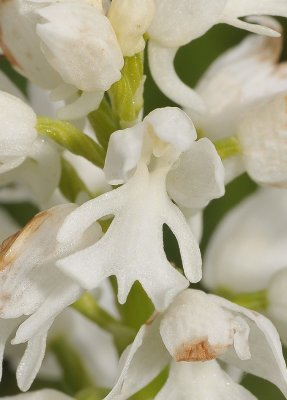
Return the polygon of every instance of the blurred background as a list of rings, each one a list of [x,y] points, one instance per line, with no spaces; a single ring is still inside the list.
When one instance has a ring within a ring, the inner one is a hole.
[[[229,48],[240,42],[247,33],[237,29],[224,25],[218,25],[212,29],[203,37],[194,41],[188,45],[180,49],[175,60],[176,69],[182,80],[190,86],[194,86],[200,77],[214,59],[224,51]],[[201,247],[203,253],[214,229],[225,213],[237,204],[250,193],[256,189],[256,185],[245,175],[243,175],[227,186],[225,196],[218,200],[214,200],[206,209],[204,213],[204,232]],[[284,397],[275,386],[269,383],[255,377],[246,375],[243,380],[243,385],[251,391],[259,400],[283,400]],[[174,104],[161,93],[155,85],[149,73],[147,62],[144,69],[147,76],[144,95],[145,99],[145,115],[155,108]],[[15,205],[3,204],[2,206],[9,211],[15,220],[23,225],[38,211],[33,205],[25,203]],[[3,381],[0,387],[0,395],[12,394],[17,392],[14,374],[9,370],[9,366],[6,364]],[[26,80],[11,69],[5,58],[1,57],[0,67],[19,87],[26,94]],[[169,259],[180,264],[180,260],[176,243],[170,232],[165,232],[165,246]],[[36,381],[31,389],[45,386],[45,382]],[[287,60],[287,40],[282,56],[282,60]],[[287,24],[282,21],[285,31],[285,38],[287,30]]]

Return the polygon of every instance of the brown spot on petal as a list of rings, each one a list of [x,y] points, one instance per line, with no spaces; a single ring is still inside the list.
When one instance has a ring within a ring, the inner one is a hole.
[[[204,340],[197,343],[183,343],[177,351],[174,358],[177,362],[184,361],[190,362],[193,361],[206,361],[215,359],[218,355],[222,353],[223,347],[221,346],[211,346],[207,340]]]
[[[29,239],[32,234],[36,232],[49,215],[49,211],[44,211],[39,213],[35,216],[20,230],[3,241],[3,242],[0,246],[0,271],[2,271],[10,266],[17,257],[26,243],[27,239]],[[15,244],[17,245],[17,249],[13,249]]]

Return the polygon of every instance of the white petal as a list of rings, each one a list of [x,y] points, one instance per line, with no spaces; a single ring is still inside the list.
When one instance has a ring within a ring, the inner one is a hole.
[[[159,393],[156,395],[155,400],[191,400],[189,399],[204,400],[208,399],[217,400],[257,400],[254,396],[242,386],[235,383],[220,367],[216,361],[208,361],[210,362],[198,363],[172,363],[167,381]]]
[[[121,78],[120,70],[123,66],[123,58],[114,33],[109,21],[98,8],[86,3],[76,2],[66,2],[54,3],[44,8],[39,9],[38,13],[46,22],[37,25],[37,32],[43,42],[42,48],[49,62],[59,73],[65,82],[73,85],[79,89],[85,91],[106,91],[115,82]],[[63,24],[63,18],[65,18],[65,24]]]
[[[287,395],[287,371],[283,355],[279,336],[273,324],[265,317],[253,311],[237,305],[217,296],[209,295],[212,299],[227,310],[241,316],[248,324],[250,328],[249,343],[251,355],[251,358],[247,360],[240,360],[233,350],[229,349],[221,358],[226,362],[232,364],[241,369],[247,372],[268,380],[276,385],[286,397]]]
[[[167,177],[167,187],[170,197],[181,206],[197,209],[203,208],[213,199],[223,196],[225,191],[224,180],[224,169],[220,158],[214,146],[210,140],[203,138],[193,144],[191,148],[181,155],[175,167],[169,173]]]
[[[130,57],[144,49],[145,45],[145,41],[143,35],[147,30],[152,20],[155,8],[154,4],[154,0],[114,0],[109,8],[108,17],[112,24],[114,30],[116,34],[124,56],[128,56]]]
[[[43,116],[47,116],[56,119],[56,110],[61,106],[63,106],[63,102],[52,102],[48,91],[44,90],[37,86],[29,82],[27,86],[28,97],[33,109],[37,115]]]
[[[123,130],[114,132],[110,138],[105,163],[104,170],[107,181],[111,184],[115,185],[123,183],[128,181],[135,171],[141,157],[145,132],[144,129],[144,124],[140,123],[133,127]]]
[[[231,314],[219,306],[210,299],[208,295],[201,291],[188,289],[181,293],[169,307],[163,316],[160,326],[160,331],[162,339],[171,356],[177,361],[205,361],[213,359],[225,352],[228,347],[232,345],[233,341],[232,328],[231,324],[232,320]]]
[[[286,127],[287,119],[286,105],[287,101],[287,97],[286,93],[282,93],[261,104],[254,106],[243,119],[239,128],[239,138],[243,153],[243,158],[244,164],[248,173],[252,179],[261,184],[283,187],[287,188],[287,131]]]
[[[238,18],[251,15],[269,15],[287,17],[287,8],[285,0],[243,0],[239,2],[236,0],[228,0],[223,12],[223,17],[222,15],[221,20],[230,24],[256,33],[269,35],[274,36],[276,35],[276,31],[272,31],[267,24],[267,29],[265,29],[259,25],[254,25],[250,23],[245,23]]]
[[[287,69],[285,63],[277,64],[282,50],[282,38],[273,38],[251,35],[246,38],[238,45],[227,51],[213,62],[201,79],[196,87],[197,92],[203,99],[207,106],[207,112],[203,117],[191,111],[187,113],[193,118],[195,125],[201,129],[207,137],[214,141],[235,134],[243,115],[253,102],[279,92],[287,88]],[[281,30],[280,24],[273,19],[268,18],[268,25]]]
[[[19,327],[14,338],[11,343],[14,344],[24,343],[39,334],[39,331],[43,330],[46,326],[48,321],[53,322],[54,318],[66,308],[77,300],[81,295],[82,291],[76,283],[71,282],[59,272],[55,271],[54,274],[54,278],[56,282],[48,295],[39,308],[27,319]],[[51,266],[46,266],[52,269]]]
[[[57,149],[47,139],[37,138],[30,147],[25,161],[18,167],[1,175],[0,176],[0,185],[3,186],[12,183],[20,183],[28,187],[32,191],[34,200],[41,206],[47,201],[48,201],[50,197],[59,183],[61,170],[60,161],[60,155]]]
[[[182,82],[176,73],[173,62],[178,48],[165,48],[153,41],[150,41],[148,47],[148,54],[149,64],[152,76],[155,82],[160,89],[166,96],[179,105],[198,112],[202,114],[205,110],[205,104],[199,95],[191,88]]]
[[[49,339],[59,335],[65,335],[68,341],[81,356],[83,363],[94,382],[99,382],[104,387],[113,387],[117,374],[119,357],[112,338],[112,335],[102,329],[97,325],[78,312],[71,308],[67,308],[62,314],[57,317],[49,332]],[[44,377],[43,371],[44,359],[40,374]]]
[[[0,138],[0,159],[3,157],[14,157],[14,158],[26,156],[30,150],[32,144],[37,137],[37,133],[35,128],[36,122],[36,116],[33,110],[28,105],[18,98],[5,92],[0,92],[0,119],[1,123]],[[0,173],[3,170],[3,166],[1,166]],[[4,167],[5,169],[5,162]]]
[[[144,122],[149,125],[149,129],[152,129],[152,132],[162,141],[170,144],[176,149],[181,152],[188,150],[190,148],[197,136],[195,128],[192,121],[183,111],[176,107],[167,107],[154,110],[145,117]]]
[[[158,309],[164,309],[174,296],[188,285],[188,281],[167,262],[163,246],[162,227],[165,222],[169,226],[178,239],[185,270],[190,280],[197,281],[201,275],[201,261],[198,246],[183,216],[177,208],[167,197],[164,186],[164,178],[159,174],[149,174],[146,166],[142,165],[126,185],[85,204],[68,217],[58,236],[59,241],[75,240],[94,220],[110,214],[116,215],[108,231],[99,242],[87,249],[58,262],[59,267],[67,274],[78,281],[84,288],[95,288],[103,279],[114,274],[118,280],[119,291],[118,296],[121,303],[125,301],[127,295],[133,283],[138,279]],[[78,269],[80,259],[82,267]]]
[[[152,381],[160,372],[170,360],[168,353],[165,348],[159,334],[159,326],[160,318],[156,318],[151,324],[142,326],[131,346],[125,350],[121,360],[122,368],[119,378],[114,387],[105,400],[110,400],[114,399],[121,400],[125,400]]]
[[[30,387],[36,376],[38,372],[45,354],[46,344],[46,340],[47,332],[39,334],[32,339],[28,342],[27,347],[17,369],[16,375],[17,379],[17,383],[21,391],[27,391]]]
[[[162,45],[168,47],[179,47],[202,35],[214,25],[217,23],[227,0],[211,0],[204,2],[201,0],[181,0],[180,4],[171,0],[155,0],[156,8],[156,13],[148,32],[151,38]]]
[[[251,292],[266,288],[273,274],[287,265],[287,256],[286,252],[287,240],[287,191],[280,189],[260,189],[229,212],[214,232],[205,254],[203,281],[204,285],[210,289],[226,288],[236,292]]]
[[[58,110],[57,115],[59,119],[68,120],[76,120],[86,116],[88,114],[98,108],[104,96],[104,92],[100,91],[95,91],[93,92],[84,92],[74,101],[66,105]]]
[[[1,12],[0,16],[1,32],[1,46],[6,57],[14,67],[18,71],[32,82],[41,87],[48,89],[56,87],[60,82],[60,77],[54,69],[49,64],[45,58],[40,48],[40,40],[35,31],[37,19],[33,11],[38,8],[39,4],[28,2],[21,0],[12,0],[6,3],[1,3]]]

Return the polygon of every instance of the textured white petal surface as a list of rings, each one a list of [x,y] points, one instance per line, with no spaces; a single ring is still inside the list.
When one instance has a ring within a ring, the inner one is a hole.
[[[199,248],[183,216],[178,209],[169,199],[165,190],[165,180],[161,170],[150,174],[145,165],[141,165],[128,183],[122,187],[85,204],[68,217],[58,236],[60,242],[78,238],[81,234],[93,221],[110,214],[116,215],[108,231],[99,242],[83,251],[77,253],[57,262],[60,268],[86,288],[94,288],[104,279],[114,274],[117,278],[119,289],[118,297],[121,303],[125,301],[131,286],[138,279],[158,309],[164,309],[175,295],[188,285],[188,281],[168,263],[163,247],[162,227],[164,223],[170,226],[178,240],[185,270],[189,279],[197,282],[201,276],[201,262]],[[82,268],[78,268],[81,259]]]
[[[154,4],[154,0],[114,0],[109,8],[108,17],[116,34],[124,56],[128,56],[130,57],[144,49],[145,45],[145,41],[143,35],[147,30],[152,20],[155,8]]]
[[[239,2],[236,0],[228,0],[224,9],[221,19],[222,22],[225,22],[240,28],[248,30],[252,32],[260,34],[264,34],[272,36],[276,36],[276,30],[272,30],[268,25],[264,26],[263,20],[262,22],[263,26],[250,23],[245,23],[238,18],[251,15],[267,15],[287,17],[287,5],[286,0],[243,0]]]
[[[210,362],[198,363],[172,363],[169,374],[168,380],[158,394],[156,395],[155,400],[204,400],[208,399],[217,400],[256,400],[256,398],[247,390],[242,386],[232,381],[229,375],[222,370],[216,361],[208,361]]]
[[[14,158],[26,157],[30,150],[31,145],[37,137],[37,133],[35,128],[36,122],[36,116],[33,110],[25,103],[20,99],[10,94],[0,91],[0,119],[1,123],[0,136],[0,159],[4,156],[4,164],[1,165],[0,172],[5,172],[5,158],[10,157],[12,162]]]
[[[213,140],[217,140],[224,137],[235,134],[239,123],[243,115],[253,102],[279,92],[287,88],[287,63],[277,64],[282,50],[282,38],[272,38],[250,35],[239,44],[226,52],[215,60],[209,67],[195,88],[206,104],[206,113],[202,116],[191,111],[187,113],[192,116],[196,126],[200,128],[206,136]],[[263,20],[275,29],[280,30],[282,29],[279,23],[273,19],[264,17]]]
[[[166,47],[179,47],[202,35],[214,25],[217,23],[227,0],[181,0],[180,4],[172,0],[155,0],[156,10],[155,16],[148,32],[151,38]]]
[[[204,285],[210,289],[226,288],[236,292],[249,292],[265,289],[274,273],[287,266],[287,256],[286,252],[287,240],[287,191],[280,189],[261,189],[254,194],[250,196],[227,214],[214,232],[205,254],[203,281]]]
[[[61,168],[60,163],[60,155],[57,149],[53,145],[52,143],[43,138],[37,138],[30,147],[30,148],[25,161],[21,165],[14,169],[0,175],[0,185],[3,186],[13,183],[17,183],[22,185],[29,189],[35,202],[42,208],[45,203],[49,200],[58,184],[60,179]]]
[[[287,97],[287,93],[282,93],[263,103],[253,107],[244,118],[240,124],[239,129],[239,138],[242,149],[244,164],[248,173],[252,179],[261,184],[287,188],[287,111],[286,112]]]
[[[226,351],[227,348],[232,345],[233,340],[232,323],[232,315],[212,301],[207,294],[201,291],[188,289],[179,294],[164,314],[160,326],[160,331],[162,339],[171,356],[177,361],[206,361],[217,357]]]
[[[279,336],[273,324],[266,318],[258,313],[237,305],[217,296],[209,295],[214,301],[227,310],[237,314],[247,322],[250,328],[249,342],[251,358],[246,360],[240,360],[231,347],[221,358],[226,362],[232,364],[241,369],[247,372],[268,380],[276,385],[286,397],[287,395],[287,371],[282,351],[282,348]]]
[[[183,111],[176,107],[167,107],[163,108],[159,108],[154,110],[145,117],[144,121],[148,126],[148,130],[150,130],[162,141],[170,144],[176,149],[181,152],[183,152],[189,149],[193,143],[197,136],[195,128],[192,121]]]
[[[170,361],[170,357],[164,346],[159,333],[159,327],[160,317],[157,317],[151,324],[142,326],[131,346],[125,350],[121,360],[122,368],[118,379],[114,387],[105,400],[110,400],[114,399],[121,400],[125,400],[152,381]]]
[[[98,90],[103,91],[109,89],[111,85],[121,77],[120,71],[123,66],[123,57],[115,35],[111,25],[109,21],[98,8],[86,3],[64,1],[66,2],[54,3],[45,8],[41,8],[38,13],[46,22],[37,25],[37,32],[43,42],[42,48],[47,59],[50,63],[59,73],[64,81],[73,85],[79,89],[86,91],[94,91]],[[63,17],[66,21],[63,25]]]
[[[112,134],[110,138],[105,163],[104,170],[106,178],[109,183],[114,185],[124,183],[128,181],[135,171],[138,163],[141,157],[145,132],[143,122],[133,127],[121,131],[117,131]]]
[[[223,196],[225,191],[224,180],[224,169],[220,158],[212,142],[205,138],[203,138],[193,144],[190,149],[181,155],[175,167],[168,173],[167,180],[167,189],[170,196],[173,200],[181,206],[195,209],[199,209],[204,207],[208,204],[210,200]]]
[[[182,106],[200,113],[205,112],[205,105],[198,93],[180,80],[175,70],[174,61],[175,56],[178,49],[176,48],[167,48],[162,46],[151,40],[148,46],[148,56],[150,71],[155,82],[161,91],[169,98],[176,103]]]
[[[15,69],[25,76],[32,82],[44,88],[51,89],[57,86],[60,82],[60,77],[56,71],[50,66],[41,50],[40,40],[35,30],[38,19],[34,12],[37,8],[43,6],[36,3],[28,2],[21,0],[12,0],[1,4],[0,22],[1,26],[1,45],[3,52]]]

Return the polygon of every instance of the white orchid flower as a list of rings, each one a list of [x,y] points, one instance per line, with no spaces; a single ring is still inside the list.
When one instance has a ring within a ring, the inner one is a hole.
[[[121,78],[121,70],[124,64],[123,56],[131,56],[144,49],[145,43],[143,36],[151,22],[154,11],[154,5],[153,0],[120,2],[116,1],[111,3],[99,1],[91,1],[64,0],[57,2],[52,0],[40,1],[13,0],[7,4],[1,4],[0,11],[0,22],[2,38],[1,43],[3,52],[15,68],[32,82],[41,87],[51,91],[51,97],[53,101],[64,100],[66,104],[57,112],[60,119],[79,119],[98,107],[105,92],[117,81]]]
[[[247,138],[250,134],[250,129],[245,132],[245,125],[240,127],[242,120],[251,107],[258,105],[259,109],[251,110],[255,114],[260,113],[260,104],[275,95],[287,89],[287,63],[279,63],[282,47],[282,38],[269,38],[250,35],[237,46],[220,56],[208,69],[201,79],[196,87],[197,92],[206,103],[206,112],[202,115],[190,110],[186,110],[194,121],[197,128],[207,137],[214,141],[226,138],[241,132],[239,138],[244,156],[236,156],[224,160],[226,171],[226,180],[230,181],[246,169],[257,182],[261,179],[253,173],[253,161],[249,155],[252,151],[252,144],[259,143],[256,137],[255,127],[250,139],[254,138],[253,142],[247,144]],[[265,24],[279,31],[283,30],[279,23],[274,19],[263,17],[259,20],[265,21]],[[266,154],[259,146],[256,154],[265,158]],[[267,141],[273,132],[269,131],[265,136]],[[273,150],[273,158],[279,157],[279,153]],[[266,168],[272,160],[266,160]],[[274,141],[279,140],[274,137]],[[270,146],[270,154],[272,150]]]
[[[77,119],[98,107],[105,90],[121,77],[120,71],[123,66],[123,57],[112,27],[107,17],[105,16],[100,2],[93,3],[76,1],[46,2],[28,2],[24,0],[14,0],[9,3],[1,5],[1,16],[0,23],[2,34],[2,50],[15,68],[32,82],[42,87],[53,91],[52,99],[57,100],[65,100],[68,104],[59,111],[59,117],[66,119],[70,118]],[[78,97],[79,89],[83,93]]]
[[[164,386],[155,398],[156,400],[177,398],[188,399],[193,397],[201,400],[210,398],[221,399],[255,399],[250,393],[238,385],[224,372],[214,360],[218,358],[228,364],[233,365],[247,372],[268,380],[277,385],[285,396],[287,395],[287,372],[278,333],[270,321],[266,318],[259,314],[234,304],[217,296],[208,295],[201,291],[189,289],[181,293],[163,314],[158,315],[141,328],[131,346],[124,353],[118,380],[114,387],[105,400],[124,400],[145,386],[157,376],[163,368],[171,363],[170,375]]]
[[[184,0],[179,3],[172,0],[155,0],[156,12],[151,25],[148,31],[150,39],[149,48],[149,63],[152,75],[156,83],[165,95],[182,106],[192,109],[198,112],[204,112],[206,106],[198,93],[183,83],[178,77],[174,68],[173,63],[178,48],[201,36],[213,26],[219,23],[225,23],[256,33],[272,36],[279,36],[277,30],[265,24],[263,19],[255,18],[245,21],[239,19],[242,17],[258,15],[270,15],[287,16],[287,5],[286,0],[246,0],[238,2],[237,0],[212,0],[205,2],[198,0]]]
[[[185,113],[175,107],[154,110],[142,122],[131,128],[115,132],[110,139],[105,168],[107,178],[110,184],[126,183],[123,186],[86,203],[68,217],[58,235],[58,240],[63,243],[76,240],[95,221],[112,213],[115,217],[108,231],[99,243],[58,262],[59,268],[67,274],[75,279],[85,288],[95,288],[102,280],[111,275],[117,276],[119,291],[118,296],[120,303],[124,303],[133,283],[138,280],[158,309],[163,309],[177,293],[188,286],[188,281],[167,262],[163,246],[162,225],[167,224],[174,234],[178,242],[185,274],[189,281],[195,282],[201,279],[201,259],[198,244],[179,208],[172,202],[171,197],[177,204],[191,208],[203,208],[213,198],[223,195],[224,189],[222,164],[212,143],[207,139],[195,141],[196,133],[192,123]]]
[[[58,230],[66,216],[74,210],[76,206],[72,204],[65,204],[53,208],[36,215],[23,229],[4,241],[1,247],[0,272],[1,297],[0,302],[0,358],[2,362],[6,342],[11,334],[16,330],[16,334],[12,341],[13,345],[27,342],[27,348],[20,362],[16,373],[18,385],[22,391],[26,391],[33,381],[41,365],[45,351],[47,333],[56,316],[81,295],[82,291],[78,284],[73,281],[56,268],[55,263],[57,259],[69,254],[74,251],[89,245],[101,235],[101,229],[95,224],[82,236],[81,241],[67,246],[59,245],[56,240]]]
[[[60,179],[60,159],[58,150],[48,141],[44,137],[40,137],[37,133],[36,128],[36,115],[32,109],[20,99],[5,92],[0,92],[0,118],[2,126],[0,134],[0,186],[4,186],[13,183],[20,183],[26,185],[32,192],[34,200],[42,203],[48,199],[52,194]]]
[[[267,288],[271,278],[277,272],[287,266],[287,256],[286,252],[287,240],[287,191],[282,189],[259,189],[256,193],[251,195],[227,214],[220,223],[213,234],[207,248],[204,259],[204,267],[203,282],[206,287],[212,290],[221,288],[230,290],[236,293],[241,292],[253,292]]]
[[[83,364],[93,382],[101,382],[102,387],[112,387],[116,377],[118,364],[118,354],[110,334],[102,329],[75,310],[69,307],[62,312],[56,318],[48,332],[47,339],[48,347],[50,342],[62,336],[71,345],[80,356]],[[39,371],[37,377],[41,379],[46,379],[61,380],[62,375],[62,371],[53,353],[49,351],[46,353]],[[5,350],[5,359],[8,360],[10,367],[16,370],[21,359],[23,350],[22,346],[12,345],[7,344]]]

